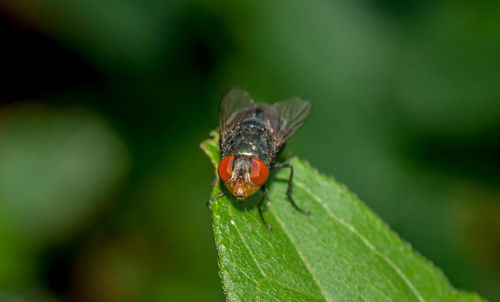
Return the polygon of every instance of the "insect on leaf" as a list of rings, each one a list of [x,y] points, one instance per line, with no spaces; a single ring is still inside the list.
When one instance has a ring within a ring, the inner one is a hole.
[[[441,271],[402,240],[375,214],[344,186],[329,177],[322,174],[308,164],[296,158],[292,158],[291,162],[294,166],[293,195],[296,202],[305,209],[311,212],[310,216],[305,216],[294,209],[285,195],[289,170],[278,171],[268,180],[269,192],[263,214],[274,230],[270,233],[259,218],[254,201],[246,208],[229,194],[212,203],[213,227],[218,255],[222,286],[228,301],[451,301],[484,301],[479,295],[454,289]],[[201,146],[216,167],[219,160],[218,134],[214,132],[214,137],[203,142]],[[213,189],[212,197],[221,192],[220,184]]]

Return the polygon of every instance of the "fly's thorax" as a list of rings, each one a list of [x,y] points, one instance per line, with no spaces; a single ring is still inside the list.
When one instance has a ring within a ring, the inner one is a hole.
[[[252,157],[258,158],[264,162],[269,167],[275,156],[275,149],[271,142],[271,138],[268,131],[265,126],[264,122],[253,118],[250,118],[239,123],[228,135],[225,141],[221,141],[221,150],[223,158],[229,155],[246,155]]]

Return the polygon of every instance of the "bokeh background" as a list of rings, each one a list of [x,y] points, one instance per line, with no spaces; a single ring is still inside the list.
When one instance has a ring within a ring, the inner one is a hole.
[[[309,120],[290,142],[288,149],[344,183],[410,243],[443,270],[456,287],[477,292],[494,302],[500,300],[500,3],[496,1],[395,1],[391,0],[329,1],[301,1],[291,0],[232,2],[205,0],[180,1],[126,0],[97,1],[34,0],[1,0],[0,5],[0,63],[2,76],[0,94],[0,301],[222,301],[209,213],[205,205],[215,171],[198,146],[217,125],[217,108],[220,96],[229,87],[238,86],[251,92],[255,99],[271,102],[297,95],[312,101],[313,109]]]

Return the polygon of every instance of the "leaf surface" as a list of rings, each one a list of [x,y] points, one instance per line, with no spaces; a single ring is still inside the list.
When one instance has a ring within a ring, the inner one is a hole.
[[[299,206],[311,212],[311,216],[306,216],[295,210],[286,195],[288,168],[273,172],[268,182],[269,193],[263,208],[265,218],[273,228],[272,233],[266,229],[259,217],[256,206],[261,193],[243,201],[237,201],[232,195],[225,195],[212,204],[213,227],[219,259],[219,266],[223,289],[228,301],[444,301],[483,301],[479,295],[456,290],[452,287],[442,272],[403,241],[376,215],[343,185],[317,171],[308,164],[296,158],[290,160],[294,167],[293,196]],[[201,146],[216,168],[219,160],[218,135],[213,131],[213,138],[203,142]],[[219,183],[212,192],[212,197],[222,191]]]

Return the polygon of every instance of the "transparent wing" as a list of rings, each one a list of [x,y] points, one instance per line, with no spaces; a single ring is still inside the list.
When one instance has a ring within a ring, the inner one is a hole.
[[[219,127],[222,139],[224,139],[229,131],[234,125],[233,117],[234,113],[238,111],[243,108],[247,107],[253,104],[254,102],[248,93],[238,88],[232,88],[225,93],[221,100],[219,111]]]
[[[297,129],[301,127],[309,115],[311,106],[310,102],[301,99],[297,97],[290,99],[286,100],[273,104],[280,117],[280,121],[278,125],[276,125],[278,145],[283,145],[296,131]]]

